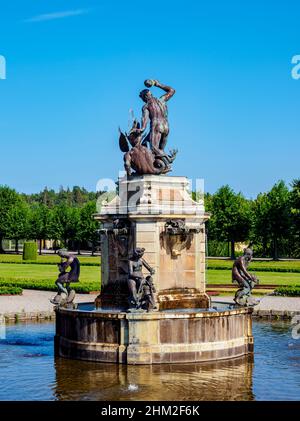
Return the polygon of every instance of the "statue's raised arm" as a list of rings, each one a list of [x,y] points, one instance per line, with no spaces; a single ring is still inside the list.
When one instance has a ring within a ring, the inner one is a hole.
[[[160,100],[167,102],[175,93],[175,89],[174,89],[171,87],[163,84],[156,80],[152,80],[148,79],[143,83],[148,87],[155,86],[165,91],[167,93],[160,97]]]

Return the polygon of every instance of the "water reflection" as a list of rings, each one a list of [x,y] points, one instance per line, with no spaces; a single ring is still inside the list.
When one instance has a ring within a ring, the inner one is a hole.
[[[174,400],[300,400],[300,341],[292,338],[290,321],[253,321],[253,330],[255,341],[255,350],[254,359],[249,357],[214,363],[208,363],[143,366],[123,366],[75,361],[53,357],[53,345],[54,323],[21,323],[6,326],[6,338],[0,339],[0,400]]]
[[[121,366],[110,364],[104,364],[67,360],[59,358],[55,359],[56,381],[54,389],[54,396],[59,400],[176,400],[253,400],[252,384],[253,358],[250,356],[228,361],[206,364],[202,363],[192,364],[174,364],[146,366]]]

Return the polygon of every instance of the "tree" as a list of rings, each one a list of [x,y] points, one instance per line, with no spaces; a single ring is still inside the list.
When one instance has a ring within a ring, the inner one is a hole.
[[[80,210],[79,236],[81,242],[84,241],[92,243],[92,255],[94,252],[94,246],[97,240],[99,235],[97,231],[99,227],[99,223],[92,217],[96,212],[96,204],[94,200],[85,204]]]
[[[18,253],[19,251],[18,245],[20,239],[24,239],[27,237],[29,228],[29,207],[25,201],[20,198],[17,204],[10,208],[7,215],[7,225],[6,236],[7,238],[15,240],[15,252]]]
[[[209,223],[210,237],[220,241],[228,241],[231,245],[231,258],[235,259],[235,242],[245,241],[248,240],[252,223],[252,216],[250,203],[241,193],[235,194],[233,190],[227,185],[220,188],[212,197],[206,197],[206,203],[209,203],[208,210],[213,214]]]
[[[79,211],[77,208],[73,208],[69,207],[65,204],[62,204],[53,208],[51,223],[51,232],[53,240],[62,240],[63,246],[67,246],[69,240],[74,241],[78,241],[79,217]]]
[[[291,219],[290,206],[291,206],[289,189],[283,181],[278,181],[268,193],[260,194],[257,198],[254,206],[255,208],[255,226],[254,230],[256,234],[257,239],[261,238],[265,246],[269,240],[271,247],[273,260],[278,260],[279,254],[279,241],[288,238],[290,233]]]
[[[2,242],[5,237],[8,237],[8,233],[9,224],[8,222],[9,212],[11,212],[14,207],[18,205],[20,201],[20,197],[15,190],[10,188],[7,186],[0,186],[0,254],[5,252],[2,245]]]
[[[291,254],[295,257],[300,257],[300,179],[295,179],[292,183],[292,189],[290,193],[291,218],[292,223],[291,226]]]
[[[253,215],[253,227],[251,233],[251,241],[255,244],[255,248],[259,251],[260,255],[266,257],[269,253],[268,251],[270,247],[270,234],[268,226],[269,224],[268,218],[269,206],[268,198],[266,193],[260,193],[257,197],[252,203]]]
[[[41,203],[33,206],[31,210],[30,217],[29,231],[27,237],[33,239],[39,240],[39,254],[42,255],[42,241],[51,238],[51,233],[52,235],[51,229],[52,225],[51,224],[51,211],[45,204]]]

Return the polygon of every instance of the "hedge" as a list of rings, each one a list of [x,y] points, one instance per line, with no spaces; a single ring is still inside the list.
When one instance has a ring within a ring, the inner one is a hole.
[[[8,286],[0,286],[0,295],[18,295],[22,294],[23,291],[21,287],[17,286],[10,286],[6,285]]]
[[[0,278],[0,286],[11,287],[19,287],[25,289],[40,290],[53,291],[57,291],[56,283],[52,280],[46,279],[48,280],[24,279],[18,279]],[[100,282],[94,282],[84,281],[86,282],[71,283],[72,289],[79,293],[83,293],[96,292],[100,290]]]
[[[295,285],[297,286],[293,286],[279,287],[274,290],[274,295],[279,296],[291,296],[297,297],[295,296],[300,296],[300,285]]]
[[[23,248],[23,260],[26,261],[30,260],[32,261],[36,261],[37,259],[37,243],[34,241],[26,242],[25,241]]]
[[[34,260],[34,261],[27,260],[23,261],[16,261],[10,260],[4,261],[6,260],[1,260],[0,263],[9,264],[27,264],[46,265],[57,265],[59,262],[59,260],[56,262],[47,261],[43,262]],[[80,266],[93,266],[93,267],[97,266],[97,267],[101,265],[101,263],[91,262],[80,262]]]

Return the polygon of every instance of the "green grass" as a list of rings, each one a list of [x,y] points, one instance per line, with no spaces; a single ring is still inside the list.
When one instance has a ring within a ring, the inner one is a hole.
[[[253,271],[270,272],[289,272],[300,273],[300,261],[254,261],[250,263],[249,269]],[[233,264],[232,260],[207,259],[207,268],[213,270],[222,270],[231,269]]]
[[[18,286],[23,288],[45,290],[56,290],[55,280],[57,279],[58,273],[57,267],[53,264],[43,265],[29,264],[23,265],[11,263],[0,263],[0,285],[4,286],[5,285]],[[77,292],[83,292],[99,291],[101,286],[100,277],[100,268],[95,266],[81,266],[80,282],[71,284]]]
[[[256,276],[259,278],[261,285],[267,284],[286,285],[300,285],[300,273],[294,273],[288,272],[284,273],[276,272],[263,272],[255,271]],[[225,283],[231,284],[231,270],[208,270],[206,274],[206,282],[209,284],[227,284]],[[252,270],[249,271],[253,272]]]
[[[44,264],[27,264],[13,263],[13,259],[10,263],[0,263],[0,285],[4,286],[8,285],[31,289],[56,290],[55,281],[58,275],[56,264],[59,260],[58,256],[39,256],[40,261]],[[273,272],[261,270],[256,270],[265,267],[269,268],[278,265],[284,265],[288,268],[289,265],[296,269],[300,266],[300,262],[254,262],[250,267],[250,271],[255,272],[260,281],[260,285],[265,285],[272,284],[280,286],[285,285],[291,286],[300,285],[300,273],[294,272]],[[100,291],[100,276],[99,257],[83,257],[79,260],[88,263],[92,258],[92,263],[98,261],[98,265],[82,265],[81,268],[80,282],[72,284],[77,292]],[[232,261],[227,261],[213,260],[208,263],[213,262],[225,266],[223,270],[217,269],[211,269],[207,271],[206,280],[208,284],[226,284],[231,285],[231,271]],[[21,258],[21,256],[5,255],[0,255],[11,258]]]
[[[250,270],[260,272],[285,272],[300,273],[300,261],[253,261],[250,266]],[[0,263],[21,264],[27,264],[31,265],[36,264],[40,265],[42,264],[47,265],[51,264],[56,265],[61,259],[56,255],[46,255],[38,256],[37,261],[32,262],[28,261],[22,261],[22,255],[8,254],[0,254]],[[227,270],[232,268],[233,260],[229,260],[207,259],[207,269],[212,270]],[[82,266],[99,266],[101,260],[99,256],[78,256]]]
[[[35,261],[22,261],[22,255],[8,254],[0,254],[0,263],[33,264],[52,264],[54,265],[60,262],[60,259],[58,255],[38,255],[37,260]],[[100,256],[78,256],[79,259],[82,266],[100,266]]]

